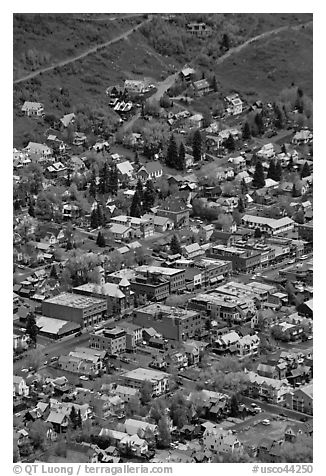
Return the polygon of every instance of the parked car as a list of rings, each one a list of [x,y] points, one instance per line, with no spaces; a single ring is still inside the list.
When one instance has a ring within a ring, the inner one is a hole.
[[[79,378],[80,380],[87,381],[89,380],[87,376],[83,375],[82,374]]]
[[[270,425],[270,423],[271,423],[269,419],[264,419],[263,421],[262,419],[262,424],[268,426],[266,425]]]

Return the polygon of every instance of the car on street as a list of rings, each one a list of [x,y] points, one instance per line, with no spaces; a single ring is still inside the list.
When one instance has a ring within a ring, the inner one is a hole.
[[[80,380],[87,381],[89,380],[87,376],[83,375],[82,374],[79,378]]]

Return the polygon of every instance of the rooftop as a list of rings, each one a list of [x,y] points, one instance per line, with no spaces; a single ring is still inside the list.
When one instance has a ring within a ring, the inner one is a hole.
[[[155,382],[164,378],[166,378],[170,375],[168,373],[156,370],[142,368],[138,368],[127,372],[122,376],[126,378],[131,378],[136,380],[145,381],[147,380],[151,382]]]
[[[174,274],[181,273],[179,272],[183,270],[182,269],[153,266],[143,265],[135,268],[136,273],[145,274],[149,273],[150,274],[160,274],[168,276],[173,276]]]
[[[89,296],[84,296],[77,294],[66,293],[62,293],[58,295],[44,301],[44,303],[50,303],[70,307],[74,308],[85,309],[95,305],[102,304],[105,302],[103,299]]]
[[[143,307],[139,309],[141,312],[154,315],[160,313],[164,314],[165,317],[173,319],[177,318],[184,319],[197,315],[197,312],[192,310],[186,310],[182,308],[170,306],[162,304],[157,303],[153,303]]]

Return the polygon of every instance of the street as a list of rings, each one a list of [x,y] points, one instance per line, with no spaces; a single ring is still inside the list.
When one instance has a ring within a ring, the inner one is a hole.
[[[282,414],[287,417],[294,420],[300,421],[304,418],[310,420],[314,417],[285,408],[281,406],[272,404],[258,400],[250,398],[251,397],[241,396],[241,402],[249,406],[253,403],[260,407],[263,411],[278,415]],[[258,414],[261,415],[263,414]]]

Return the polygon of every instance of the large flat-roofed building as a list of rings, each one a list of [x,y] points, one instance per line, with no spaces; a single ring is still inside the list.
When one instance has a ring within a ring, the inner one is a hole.
[[[222,245],[215,245],[208,249],[207,253],[209,257],[220,259],[232,262],[232,269],[234,270],[251,271],[260,266],[261,262],[261,251],[246,249],[241,248],[233,246],[227,246],[220,244]]]
[[[169,390],[169,374],[161,371],[144,368],[138,368],[125,373],[121,375],[124,385],[134,388],[138,389],[142,388],[145,382],[150,382],[152,386],[152,394],[156,396],[161,395],[165,393]]]
[[[285,233],[293,230],[294,226],[294,222],[291,218],[287,217],[276,219],[268,218],[259,216],[249,215],[244,215],[242,218],[242,223],[246,226],[250,228],[257,228],[264,232],[270,233],[271,235],[275,235]]]
[[[106,299],[107,303],[107,311],[109,316],[120,314],[122,314],[129,309],[132,309],[134,304],[134,293],[131,289],[131,285],[127,279],[124,278],[120,280],[119,284],[113,283],[107,283],[101,284],[89,283],[73,288],[74,293],[81,294],[87,296],[92,296]]]
[[[109,329],[104,329],[100,331],[90,334],[89,346],[94,349],[98,349],[107,351],[110,355],[116,355],[126,350],[126,333],[125,329],[116,327]]]
[[[277,288],[274,286],[263,284],[259,282],[253,282],[245,284],[240,282],[231,281],[216,288],[215,291],[224,294],[234,296],[240,299],[257,299],[262,302],[266,302],[269,295],[277,291]]]
[[[151,304],[134,310],[134,323],[145,328],[151,327],[165,338],[173,340],[182,341],[201,334],[205,324],[205,320],[201,317],[199,313],[193,310],[187,310],[180,308],[173,307],[161,304]]]
[[[131,283],[132,289],[136,294],[145,294],[150,298],[155,298],[155,300],[163,299],[169,295],[185,288],[185,269],[180,269],[167,267],[151,266],[144,265],[136,268],[135,267],[136,277]],[[156,293],[154,287],[158,286]]]
[[[76,322],[83,328],[97,324],[105,318],[107,310],[107,300],[89,296],[83,296],[78,294],[66,293],[62,293],[57,296],[53,297],[42,302],[42,313],[44,316],[59,319]]]
[[[204,312],[213,319],[220,319],[228,322],[229,324],[246,322],[254,319],[257,313],[254,301],[248,298],[240,298],[230,295],[223,294],[218,292],[214,292],[210,293],[201,293],[192,298],[189,302],[189,308]]]

